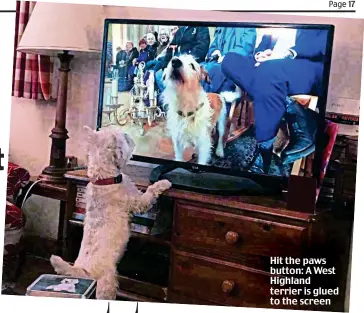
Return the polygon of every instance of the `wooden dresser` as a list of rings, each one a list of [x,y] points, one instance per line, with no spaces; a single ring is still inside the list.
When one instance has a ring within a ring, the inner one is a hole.
[[[352,217],[343,218],[341,213],[322,210],[314,214],[303,213],[287,210],[283,201],[270,198],[239,196],[217,196],[172,189],[164,193],[163,198],[169,199],[169,205],[173,213],[173,225],[170,234],[163,237],[135,234],[131,236],[167,247],[170,255],[169,272],[166,286],[160,286],[143,281],[122,276],[119,277],[120,286],[119,295],[122,299],[145,301],[165,301],[174,303],[240,306],[266,308],[270,307],[281,308],[291,308],[287,306],[270,306],[270,256],[310,257],[326,257],[328,262],[337,268],[337,274],[333,276],[328,275],[320,277],[319,287],[340,288],[340,295],[332,298],[331,306],[321,307],[310,307],[314,309],[343,311],[351,231]],[[70,247],[75,245],[71,225],[83,225],[79,222],[72,221],[72,213],[74,208],[77,185],[86,185],[88,181],[84,171],[74,171],[66,174],[68,181],[64,233],[65,240],[64,255],[71,262],[76,256],[70,257]],[[130,166],[127,173],[136,183],[141,190],[145,190],[149,183],[150,168]],[[310,308],[300,306],[300,310]]]

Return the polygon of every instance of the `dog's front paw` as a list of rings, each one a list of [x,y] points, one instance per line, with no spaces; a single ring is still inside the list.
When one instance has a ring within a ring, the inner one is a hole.
[[[159,192],[162,192],[171,188],[172,184],[172,183],[167,180],[162,180],[157,182],[156,183],[156,187]]]

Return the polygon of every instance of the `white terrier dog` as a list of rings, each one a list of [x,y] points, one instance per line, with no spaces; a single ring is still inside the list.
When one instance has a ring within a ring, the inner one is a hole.
[[[171,187],[171,183],[166,180],[162,180],[148,187],[147,191],[143,195],[127,175],[123,174],[125,168],[132,155],[135,145],[134,140],[119,128],[115,129],[107,128],[96,132],[85,126],[88,136],[88,176],[91,182],[87,185],[86,196],[86,212],[83,237],[78,257],[73,266],[56,256],[52,256],[50,260],[57,274],[83,278],[92,278],[97,280],[96,298],[101,299],[114,300],[116,296],[117,285],[116,274],[116,264],[122,256],[129,239],[129,218],[132,213],[144,213],[153,205],[160,194]]]
[[[180,55],[182,56],[172,58],[163,74],[165,89],[163,93],[163,103],[168,104],[167,121],[167,129],[173,141],[175,156],[175,161],[184,161],[183,156],[184,150],[189,147],[195,147],[197,151],[199,164],[205,165],[210,161],[213,144],[212,133],[217,125],[218,137],[216,152],[217,157],[224,157],[224,137],[227,113],[226,110],[226,95],[231,99],[233,93],[219,94],[209,94],[204,91],[200,83],[202,78],[206,73],[191,55]],[[234,94],[233,97],[237,98],[238,96]]]
[[[66,278],[62,280],[60,284],[56,285],[52,285],[47,287],[46,289],[48,290],[59,291],[65,291],[73,293],[77,292],[76,291],[76,287],[75,285],[79,283],[79,280],[77,279],[68,279]]]

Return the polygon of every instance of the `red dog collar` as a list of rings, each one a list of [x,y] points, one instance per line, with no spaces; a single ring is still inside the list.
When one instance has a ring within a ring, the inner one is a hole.
[[[95,185],[107,185],[118,184],[122,182],[122,174],[119,175],[115,177],[103,179],[98,180],[94,181],[90,181]]]

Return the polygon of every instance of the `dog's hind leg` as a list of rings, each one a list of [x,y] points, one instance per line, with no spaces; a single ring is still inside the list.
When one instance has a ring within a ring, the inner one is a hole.
[[[50,259],[50,261],[55,270],[57,274],[82,278],[88,278],[91,276],[90,275],[87,271],[82,268],[73,266],[66,262],[61,258],[58,256],[52,255]]]
[[[221,158],[225,157],[224,156],[224,141],[223,143],[225,133],[226,121],[226,110],[225,105],[223,105],[217,122],[218,138],[218,142],[216,150],[216,155]]]
[[[109,270],[111,271],[108,271],[97,280],[96,295],[96,299],[107,300],[114,300],[116,299],[116,295],[118,284],[116,277],[115,271]]]

